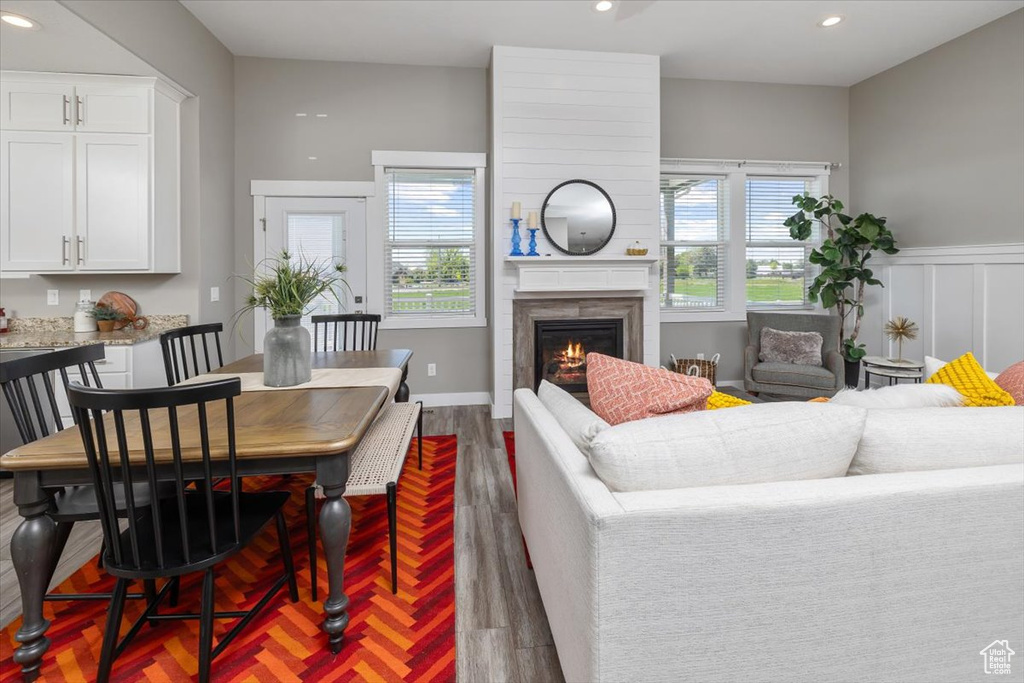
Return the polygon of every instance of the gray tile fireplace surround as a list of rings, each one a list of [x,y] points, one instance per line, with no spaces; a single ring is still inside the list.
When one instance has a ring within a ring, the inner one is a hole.
[[[513,376],[514,388],[533,388],[534,376],[534,322],[538,320],[609,319],[623,319],[623,358],[640,363],[644,361],[643,338],[643,315],[644,299],[640,297],[602,297],[573,299],[565,298],[519,299],[513,300],[513,355],[514,361]]]

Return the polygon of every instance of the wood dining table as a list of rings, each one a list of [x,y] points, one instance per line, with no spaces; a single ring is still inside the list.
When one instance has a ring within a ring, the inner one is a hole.
[[[348,619],[349,598],[343,591],[345,553],[351,528],[351,509],[343,497],[349,471],[349,456],[388,399],[389,389],[383,386],[307,388],[298,387],[286,390],[246,391],[235,399],[236,452],[238,476],[314,473],[326,496],[318,520],[328,573],[328,586],[323,627],[332,653],[339,653]],[[22,668],[23,680],[32,681],[39,675],[43,656],[51,644],[45,634],[51,623],[43,617],[42,605],[48,582],[70,528],[58,529],[58,525],[47,515],[55,488],[93,483],[78,428],[72,427],[12,450],[0,458],[0,467],[14,473],[14,501],[23,519],[11,538],[11,557],[21,589],[23,622],[15,637],[20,644],[12,657]],[[406,381],[411,350],[381,350],[313,353],[313,368],[399,368],[403,374],[394,399],[407,402],[410,393]],[[186,413],[179,417],[185,479],[204,479],[201,460],[184,455],[200,453],[198,418]],[[210,374],[211,381],[219,375],[262,372],[262,356],[257,354],[235,361]],[[211,442],[214,478],[227,477],[226,443]],[[140,474],[145,465],[141,436],[133,437],[129,416],[125,416],[131,461],[139,463]],[[157,465],[157,479],[175,480],[174,465],[169,460]],[[155,434],[166,417],[154,413],[151,418]]]

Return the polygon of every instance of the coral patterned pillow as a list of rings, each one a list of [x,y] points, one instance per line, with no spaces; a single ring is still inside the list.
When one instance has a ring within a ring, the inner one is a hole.
[[[1024,406],[1024,360],[1012,365],[997,376],[995,381],[998,386],[1011,395],[1018,406]]]
[[[596,353],[588,353],[587,358],[587,381],[592,411],[612,425],[672,413],[682,413],[703,410],[707,400],[712,393],[712,386],[707,379],[685,375],[658,368],[654,368]]]

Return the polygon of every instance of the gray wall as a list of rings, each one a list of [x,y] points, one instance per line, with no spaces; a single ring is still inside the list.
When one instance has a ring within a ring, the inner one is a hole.
[[[159,0],[62,0],[62,4],[153,67],[196,95],[182,110],[182,250],[183,274],[157,283],[160,288],[153,309],[163,306],[160,299],[165,288],[169,291],[184,281],[192,291],[198,322],[227,321],[235,310],[231,295],[235,247],[233,235],[234,205],[232,200],[234,140],[233,56],[181,3]],[[209,302],[210,286],[221,286],[221,301]]]
[[[900,246],[909,247],[1010,243],[1024,241],[1024,16],[1022,9],[975,30],[850,88],[851,185],[855,210],[887,216]]]
[[[251,266],[253,221],[250,180],[372,180],[371,150],[487,152],[487,76],[484,68],[443,68],[252,58],[235,58],[235,267],[239,273]],[[410,384],[415,393],[489,391],[489,336],[487,328],[428,329],[424,330],[381,330],[378,343],[380,347],[411,348],[415,353],[410,372]],[[245,330],[235,343],[239,353],[252,350],[251,320],[239,323]],[[426,377],[426,363],[437,363],[437,377]],[[243,287],[234,292],[238,303],[245,295]],[[314,118],[313,113],[328,113],[327,119]],[[297,111],[310,114],[305,119],[294,116]]]
[[[833,170],[829,191],[845,200],[849,197],[848,89],[839,87],[785,85],[680,79],[662,79],[661,99],[661,141],[663,157],[841,162],[842,168]],[[669,354],[691,357],[700,352],[708,355],[723,354],[717,377],[721,381],[737,381],[743,378],[743,352],[746,342],[746,322],[662,323],[661,328],[662,364],[669,365]]]

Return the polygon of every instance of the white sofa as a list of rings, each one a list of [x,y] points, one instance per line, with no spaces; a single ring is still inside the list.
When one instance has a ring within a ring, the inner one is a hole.
[[[521,389],[514,394],[519,516],[566,681],[693,681],[946,681],[985,680],[981,650],[998,638],[1020,652],[1024,642],[1024,465],[1018,464],[756,484],[619,493],[610,492],[556,419],[532,392]],[[1024,653],[1012,665],[1017,681],[1024,670]]]

